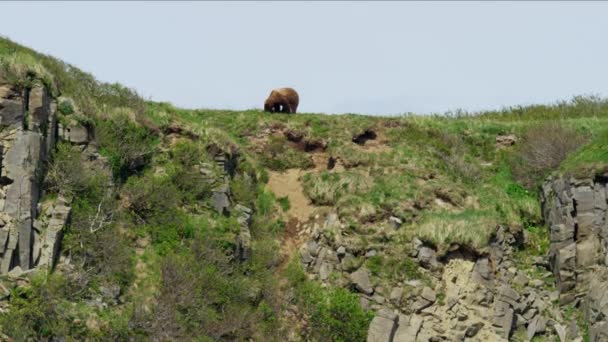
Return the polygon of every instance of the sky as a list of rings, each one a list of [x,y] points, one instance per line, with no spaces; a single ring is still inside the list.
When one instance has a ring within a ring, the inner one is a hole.
[[[91,73],[102,82],[117,82],[134,89],[147,99],[170,102],[184,108],[246,109],[260,108],[272,89],[287,86],[295,88],[300,94],[299,112],[380,114],[437,113],[460,109],[474,111],[571,99],[575,95],[608,95],[608,19],[608,2],[522,2],[444,2],[371,1],[207,2],[53,2],[0,2],[0,35],[63,60]]]

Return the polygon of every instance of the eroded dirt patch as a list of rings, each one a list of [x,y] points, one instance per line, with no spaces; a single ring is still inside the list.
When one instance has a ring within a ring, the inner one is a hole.
[[[306,222],[313,213],[315,209],[306,195],[299,179],[304,173],[302,170],[296,169],[291,169],[281,172],[269,171],[269,180],[267,186],[278,198],[283,197],[289,198],[290,208],[287,213],[288,217],[297,219],[302,222]]]

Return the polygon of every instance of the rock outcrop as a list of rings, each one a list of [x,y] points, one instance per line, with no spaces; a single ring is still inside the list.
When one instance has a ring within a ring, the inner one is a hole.
[[[42,215],[40,201],[42,194],[41,184],[44,177],[45,165],[58,138],[58,130],[56,106],[54,99],[45,87],[37,85],[24,89],[18,89],[0,80],[0,169],[0,274],[7,274],[15,269],[26,271],[37,266],[51,267],[58,253],[62,230],[69,217],[69,204],[63,199],[57,201],[48,212]]]
[[[605,298],[608,250],[608,177],[597,177],[593,179],[579,179],[563,177],[551,177],[543,184],[542,203],[543,215],[549,227],[551,242],[549,256],[550,266],[555,278],[561,304],[577,303],[583,299],[592,342],[604,340],[608,335],[606,316],[604,313],[607,307]]]

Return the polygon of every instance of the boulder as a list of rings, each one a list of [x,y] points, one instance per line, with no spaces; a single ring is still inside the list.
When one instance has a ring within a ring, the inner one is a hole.
[[[392,317],[385,317],[388,315],[383,315],[379,312],[372,320],[369,327],[366,342],[392,342],[397,328],[397,315],[389,315]]]
[[[436,258],[436,254],[434,250],[425,246],[423,246],[418,249],[417,257],[421,266],[428,269],[433,270],[439,269],[441,266]]]
[[[374,291],[369,276],[369,272],[370,271],[363,267],[356,271],[350,274],[350,279],[353,284],[357,290],[363,293],[368,295],[372,295]]]

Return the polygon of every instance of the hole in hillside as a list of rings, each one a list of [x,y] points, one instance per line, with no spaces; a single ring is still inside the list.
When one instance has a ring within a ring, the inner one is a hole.
[[[305,144],[304,148],[305,152],[316,152],[325,151],[326,147],[326,143],[324,141],[320,140],[316,140],[314,141],[306,141]]]
[[[333,157],[329,157],[327,164],[327,169],[330,170],[334,168],[336,164],[337,160],[332,156]]]
[[[481,257],[481,254],[471,247],[457,244],[452,244],[446,254],[437,259],[442,263],[447,264],[450,260],[454,259],[458,259],[470,261],[474,262]]]
[[[301,142],[303,138],[303,134],[300,132],[290,130],[285,132],[284,133],[285,137],[291,142],[297,143]]]
[[[5,176],[1,176],[3,177],[0,177],[0,186],[5,186],[9,185],[13,183],[13,180]]]
[[[604,172],[606,173],[596,175],[594,178],[594,181],[595,183],[608,184],[608,171]]]
[[[377,136],[377,134],[372,130],[365,130],[364,133],[354,136],[352,139],[353,142],[359,145],[363,145],[369,140],[375,140]]]

